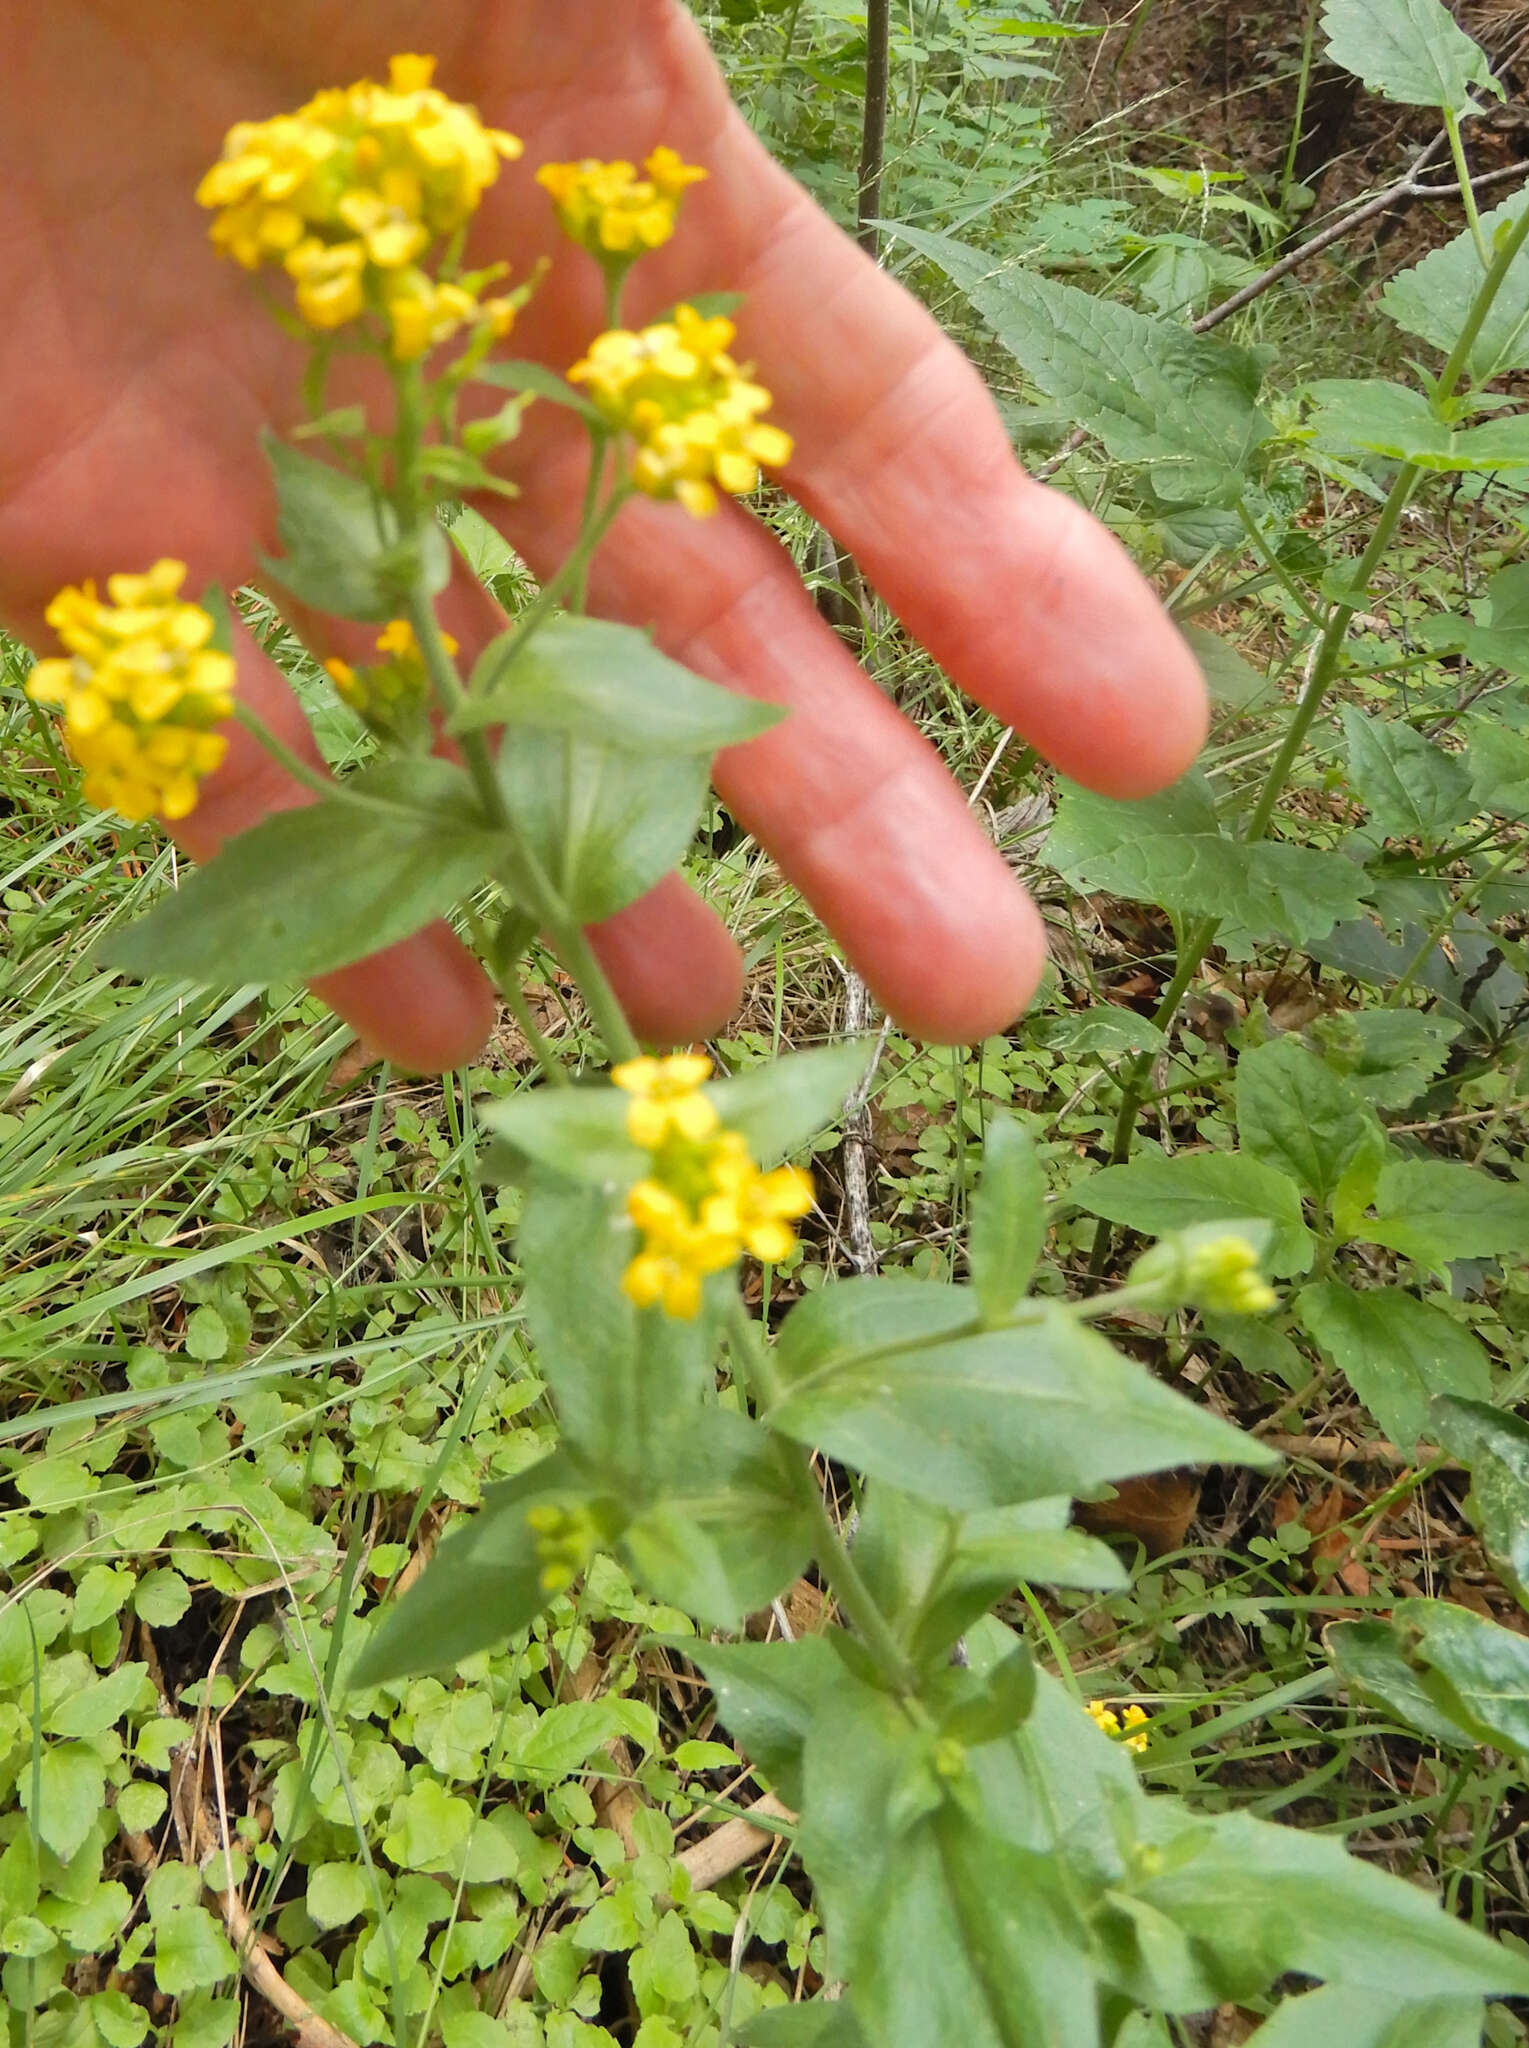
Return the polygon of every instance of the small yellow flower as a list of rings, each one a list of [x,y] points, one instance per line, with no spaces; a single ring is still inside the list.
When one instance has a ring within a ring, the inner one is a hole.
[[[726,352],[736,330],[725,317],[706,318],[683,304],[672,319],[637,332],[613,329],[597,337],[586,356],[569,371],[570,382],[585,384],[602,417],[637,443],[631,475],[639,490],[658,499],[677,499],[693,516],[704,517],[716,509],[717,489],[739,496],[757,488],[762,466],[776,467],[790,458],[793,442],[780,428],[760,420],[772,399]]]
[[[374,644],[386,661],[357,668],[336,657],[324,664],[341,698],[381,737],[401,737],[420,725],[430,701],[429,677],[422,653],[410,622],[401,618],[387,623]],[[459,648],[452,635],[440,634],[447,654],[455,655]]]
[[[537,182],[549,193],[563,233],[599,259],[621,265],[667,242],[674,232],[679,205],[686,189],[708,175],[701,167],[685,164],[675,151],[663,145],[646,158],[643,179],[630,162],[586,160],[544,164],[536,173]]]
[[[545,1592],[556,1594],[567,1590],[590,1563],[601,1545],[601,1531],[592,1513],[581,1504],[568,1508],[551,1502],[538,1504],[527,1511],[526,1521],[534,1536],[537,1560],[540,1565],[539,1582]]]
[[[323,332],[346,326],[372,309],[383,314],[395,357],[411,360],[480,314],[475,294],[459,283],[435,283],[417,266],[432,244],[456,235],[474,213],[503,161],[520,156],[518,139],[484,124],[473,109],[450,100],[433,86],[434,59],[408,53],[392,59],[387,85],[364,79],[347,88],[323,90],[296,112],[234,126],[226,135],[222,158],[197,186],[197,202],[213,211],[211,240],[248,270],[280,262],[294,281],[297,310],[306,323]]]
[[[1127,1751],[1133,1754],[1143,1754],[1149,1746],[1149,1738],[1145,1731],[1149,1718],[1144,1710],[1137,1704],[1128,1705],[1120,1715],[1099,1701],[1091,1700],[1085,1703],[1087,1711],[1101,1731],[1113,1738],[1120,1739]]]
[[[1257,1249],[1247,1237],[1233,1230],[1218,1234],[1209,1228],[1198,1228],[1161,1242],[1142,1253],[1130,1268],[1129,1281],[1134,1289],[1156,1289],[1164,1308],[1192,1304],[1216,1314],[1259,1315],[1277,1306],[1278,1297],[1261,1274]]]
[[[199,781],[222,763],[227,738],[211,729],[233,712],[234,658],[210,645],[216,626],[201,606],[178,601],[187,566],[167,557],[143,574],[115,574],[107,579],[108,602],[101,602],[92,583],[60,590],[45,614],[69,655],[37,662],[25,686],[32,701],[61,710],[67,747],[84,772],[83,790],[88,802],[137,823],[157,814],[176,821],[196,807]]]
[[[807,1213],[813,1200],[810,1176],[789,1166],[761,1173],[741,1133],[719,1128],[716,1106],[698,1090],[712,1070],[705,1055],[683,1054],[660,1060],[643,1057],[614,1068],[613,1080],[633,1098],[628,1107],[628,1134],[650,1154],[650,1172],[630,1189],[626,1211],[643,1239],[623,1276],[624,1291],[638,1307],[660,1307],[668,1316],[690,1320],[700,1311],[705,1277],[734,1265],[744,1252],[773,1263],[787,1257],[796,1242],[791,1223]]]

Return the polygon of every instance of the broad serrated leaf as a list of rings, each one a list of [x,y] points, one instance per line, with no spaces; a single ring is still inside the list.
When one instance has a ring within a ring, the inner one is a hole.
[[[1461,1032],[1458,1021],[1420,1010],[1391,1008],[1356,1011],[1343,1016],[1341,1038],[1335,1029],[1331,1034],[1333,1064],[1341,1062],[1344,1079],[1362,1098],[1377,1108],[1398,1109],[1410,1104],[1448,1060],[1451,1045]]]
[[[1319,380],[1309,388],[1316,405],[1307,427],[1317,448],[1337,453],[1371,453],[1440,473],[1485,473],[1529,467],[1529,415],[1504,416],[1473,425],[1452,424],[1437,417],[1421,390],[1383,380]]]
[[[609,918],[655,886],[688,850],[704,810],[710,766],[704,755],[673,752],[635,755],[626,749],[528,727],[507,736],[496,760],[499,786],[517,830],[569,913],[583,924]]]
[[[968,1255],[973,1285],[984,1319],[997,1323],[1013,1311],[1023,1299],[1046,1234],[1046,1176],[1028,1132],[1012,1119],[996,1113],[988,1122],[984,1146],[981,1183],[973,1200]]]
[[[1455,1161],[1406,1158],[1391,1161],[1381,1176],[1376,1202],[1376,1217],[1364,1228],[1367,1238],[1435,1270],[1443,1270],[1451,1260],[1521,1253],[1529,1242],[1529,1183],[1502,1181],[1486,1170]]]
[[[1518,731],[1487,717],[1470,720],[1469,762],[1472,800],[1478,807],[1517,822],[1529,816],[1529,732]]]
[[[1158,497],[1173,504],[1231,503],[1241,487],[1252,455],[1271,430],[1256,402],[1261,375],[1256,359],[1244,349],[1192,334],[1175,322],[1149,317],[1085,291],[1027,272],[1012,270],[965,286],[971,303],[1048,398],[1094,433],[1117,460],[1144,468]]]
[[[34,1803],[34,1774],[29,1764],[21,1770],[16,1788],[22,1810],[27,1813],[39,1839],[62,1862],[68,1862],[83,1845],[102,1810],[105,1796],[105,1770],[95,1750],[80,1740],[44,1743],[35,1782],[38,1798]]]
[[[1376,1703],[1405,1726],[1448,1748],[1473,1748],[1477,1739],[1472,1730],[1448,1714],[1425,1689],[1419,1675],[1403,1654],[1390,1621],[1367,1620],[1334,1624],[1326,1631],[1323,1642],[1330,1660],[1352,1697]]]
[[[1321,18],[1331,62],[1357,75],[1368,89],[1393,102],[1439,108],[1458,115],[1479,110],[1472,91],[1478,88],[1501,98],[1485,52],[1460,27],[1441,0],[1324,0]]]
[[[769,1425],[921,1498],[959,1509],[977,1509],[1092,1489],[1103,1482],[1183,1463],[1267,1463],[1256,1443],[1169,1391],[1059,1306],[1034,1304],[1034,1316],[1001,1330],[924,1346],[908,1339],[797,1373],[800,1355],[782,1343],[775,1356],[784,1384],[765,1417]]]
[[[473,670],[469,696],[450,727],[458,733],[500,725],[509,728],[504,744],[515,745],[521,730],[555,732],[645,755],[686,754],[707,756],[767,731],[786,715],[784,709],[719,687],[663,655],[648,635],[637,628],[583,616],[558,615],[540,627],[522,655],[515,627],[490,642]]]
[[[1261,1263],[1274,1276],[1304,1272],[1310,1266],[1315,1246],[1304,1221],[1300,1188],[1286,1173],[1240,1153],[1206,1151],[1157,1158],[1146,1154],[1120,1166],[1108,1167],[1073,1185],[1068,1197],[1090,1213],[1157,1238],[1197,1226],[1253,1217],[1267,1219],[1275,1231]]]
[[[1426,645],[1441,651],[1460,651],[1480,667],[1502,669],[1516,676],[1529,676],[1529,563],[1514,563],[1491,576],[1469,619],[1457,615],[1437,614],[1418,622],[1417,635]],[[1484,725],[1511,732],[1495,719],[1471,721],[1472,730]]]
[[[1457,344],[1485,276],[1475,236],[1468,229],[1389,282],[1381,296],[1381,307],[1401,329],[1424,340],[1447,356]],[[1482,386],[1507,373],[1529,367],[1529,249],[1521,249],[1506,273],[1466,358],[1466,371],[1475,385]],[[1511,231],[1529,203],[1529,192],[1521,192],[1481,216],[1481,228],[1489,246],[1499,232]]]
[[[1246,2048],[1480,2048],[1483,2012],[1480,1997],[1391,2001],[1368,1987],[1327,1986],[1283,2002],[1277,2013],[1250,2037]]]
[[[1395,1288],[1358,1290],[1330,1279],[1303,1290],[1294,1304],[1300,1324],[1341,1371],[1391,1440],[1408,1450],[1429,1427],[1429,1402],[1439,1394],[1480,1400],[1490,1393],[1490,1366],[1485,1350],[1471,1332],[1445,1312]]]
[[[1521,1602],[1529,1602],[1529,1425],[1516,1415],[1481,1403],[1444,1398],[1435,1405],[1434,1420],[1441,1445],[1469,1467],[1472,1482],[1465,1506],[1490,1557],[1518,1592]]]
[[[1447,752],[1398,718],[1371,718],[1353,706],[1344,706],[1342,716],[1348,746],[1350,782],[1377,832],[1387,839],[1418,840],[1429,850],[1442,844],[1475,810],[1470,792],[1470,770],[1461,756]]]
[[[1285,1035],[1244,1053],[1238,1061],[1235,1090],[1239,1143],[1245,1153],[1291,1176],[1318,1203],[1326,1207],[1355,1151],[1379,1128],[1373,1111],[1349,1085],[1296,1039]]]
[[[453,906],[494,868],[503,850],[502,839],[483,822],[464,772],[443,760],[383,761],[347,781],[347,794],[279,813],[233,839],[141,919],[103,944],[101,956],[126,972],[226,984],[296,981],[335,970],[408,936]]]
[[[397,616],[417,588],[432,595],[444,588],[450,576],[450,550],[443,530],[429,518],[411,536],[401,533],[389,500],[363,479],[339,471],[266,434],[262,442],[274,476],[278,498],[277,532],[285,553],[262,564],[268,574],[302,604],[352,620],[378,622]]]

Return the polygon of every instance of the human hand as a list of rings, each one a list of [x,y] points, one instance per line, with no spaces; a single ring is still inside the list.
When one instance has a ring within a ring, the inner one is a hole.
[[[797,448],[784,482],[857,559],[890,606],[958,682],[1076,778],[1116,795],[1144,794],[1184,770],[1204,737],[1204,699],[1192,659],[1122,550],[1079,506],[1026,480],[977,375],[923,311],[840,233],[759,146],[731,106],[704,40],[676,0],[624,0],[620,36],[600,0],[448,0],[286,8],[257,27],[233,0],[52,0],[45,10],[0,0],[9,61],[0,109],[0,244],[10,263],[0,371],[9,406],[0,437],[0,613],[40,646],[43,604],[62,583],[171,554],[192,565],[187,588],[249,579],[275,511],[253,437],[294,423],[300,347],[259,315],[245,274],[215,259],[191,193],[230,123],[296,105],[321,84],[381,72],[395,49],[433,49],[444,88],[524,139],[527,152],[484,197],[470,253],[512,262],[512,284],[553,248],[554,267],[517,327],[514,350],[566,370],[602,323],[597,268],[558,239],[531,171],[549,158],[641,156],[662,141],[711,173],[688,197],[683,232],[635,273],[629,320],[704,290],[743,291],[738,353],[753,359]],[[592,609],[653,628],[667,652],[722,683],[790,706],[789,720],[717,762],[718,791],[804,893],[899,1023],[928,1038],[977,1038],[1006,1025],[1031,994],[1043,962],[1041,924],[932,749],[858,669],[765,529],[731,502],[706,522],[641,500],[625,509],[595,565]],[[737,1000],[738,952],[714,914],[673,877],[591,936],[641,1036],[683,1041],[718,1027]],[[487,981],[440,924],[315,986],[373,1048],[415,1068],[455,1065],[479,1049],[493,1017]],[[584,435],[542,406],[505,458],[522,497],[484,509],[538,572],[561,560],[576,528],[586,455]],[[304,793],[237,727],[227,757],[176,836],[197,857]],[[289,746],[317,760],[296,704],[275,667],[246,640],[239,649],[239,692]],[[444,596],[442,614],[469,659],[503,622],[465,575]],[[354,652],[353,628],[311,620],[317,652]]]

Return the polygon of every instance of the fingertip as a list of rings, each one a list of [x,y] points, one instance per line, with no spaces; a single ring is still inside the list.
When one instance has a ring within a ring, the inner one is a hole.
[[[1045,926],[1036,909],[995,854],[995,867],[980,875],[973,865],[961,915],[952,919],[922,955],[901,949],[873,963],[866,983],[900,1029],[921,1040],[942,1045],[971,1044],[1008,1030],[1027,1008],[1042,979],[1046,962]]]
[[[717,1032],[738,1009],[744,985],[742,953],[715,912],[689,889],[679,875],[671,874],[636,902],[589,930],[590,941],[637,1035],[646,1042],[662,1046],[692,1043]]]
[[[1119,799],[1137,799],[1151,795],[1178,780],[1193,766],[1206,742],[1210,725],[1210,702],[1200,665],[1182,637],[1156,605],[1143,621],[1141,658],[1135,678],[1110,678],[1103,684],[1094,740],[1085,750],[1079,777],[1102,794]],[[1111,700],[1119,700],[1119,710],[1111,717]]]
[[[308,986],[339,1016],[354,1027],[367,1049],[397,1066],[418,1073],[435,1073],[466,1065],[478,1056],[492,1032],[496,1009],[493,991],[481,968],[442,920],[353,966],[313,979]]]

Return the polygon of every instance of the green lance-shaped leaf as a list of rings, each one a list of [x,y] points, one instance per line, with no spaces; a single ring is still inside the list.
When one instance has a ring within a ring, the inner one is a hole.
[[[474,374],[473,381],[494,387],[543,399],[577,413],[590,425],[604,427],[603,418],[591,401],[548,366],[531,361],[513,360],[484,363]]]
[[[1471,1484],[1465,1507],[1494,1563],[1516,1588],[1521,1602],[1529,1602],[1529,1425],[1516,1415],[1484,1404],[1445,1396],[1435,1403],[1433,1419],[1440,1444],[1470,1468]]]
[[[1275,2015],[1249,2039],[1248,2048],[1480,2048],[1483,2011],[1480,1997],[1394,2001],[1377,1994],[1371,1987],[1326,1986],[1282,2003]]]
[[[1165,1938],[1136,1946],[1137,1974],[1117,1981],[1144,2003],[1175,2011],[1254,1997],[1289,1970],[1369,1991],[1389,2000],[1517,1994],[1529,1990],[1529,1961],[1444,1913],[1427,1893],[1346,1853],[1336,1840],[1236,1813],[1206,1821],[1162,1799],[1147,1806],[1142,1837],[1156,1853],[1141,1862],[1124,1892],[1135,1909],[1145,1909]],[[1141,1933],[1140,1910],[1130,1915]]]
[[[1529,1755],[1529,1639],[1471,1610],[1444,1600],[1417,1598],[1396,1603],[1391,1622],[1404,1655],[1418,1674],[1425,1693],[1445,1714],[1471,1731],[1477,1740],[1522,1756]]]
[[[1486,53],[1459,26],[1441,0],[1325,0],[1321,16],[1331,62],[1357,75],[1368,89],[1394,102],[1438,108],[1457,115],[1479,111],[1476,88],[1502,98],[1502,89],[1492,77]]]
[[[1144,1155],[1125,1164],[1104,1169],[1071,1187],[1068,1198],[1087,1211],[1150,1236],[1161,1237],[1198,1226],[1255,1217],[1270,1221],[1275,1231],[1260,1261],[1272,1276],[1306,1271],[1314,1255],[1314,1241],[1303,1220],[1301,1190],[1288,1174],[1245,1153],[1183,1152],[1169,1158]]]
[[[1347,1082],[1295,1038],[1283,1036],[1244,1053],[1237,1064],[1236,1101],[1239,1141],[1244,1153],[1293,1178],[1319,1204],[1326,1206],[1354,1154],[1379,1127],[1373,1111]]]
[[[624,748],[544,730],[526,729],[507,737],[497,756],[496,770],[504,801],[520,835],[573,919],[592,923],[611,916],[656,885],[688,850],[704,811],[710,762],[701,754],[635,755]]]
[[[300,603],[341,617],[363,621],[385,621],[401,613],[411,592],[421,588],[431,595],[444,588],[450,575],[450,550],[444,533],[433,520],[426,520],[412,536],[400,533],[392,507],[370,484],[301,453],[267,433],[262,442],[274,476],[278,498],[277,531],[284,553],[264,561],[264,570]]]
[[[297,981],[339,968],[406,937],[459,902],[494,866],[502,851],[501,838],[483,821],[464,771],[440,760],[383,761],[346,781],[346,794],[277,814],[232,840],[144,917],[102,946],[103,958],[131,974],[158,974],[214,983]]]
[[[1164,1388],[1062,1308],[1037,1303],[1023,1324],[942,1343],[902,1341],[818,1365],[800,1312],[788,1321],[775,1358],[786,1388],[765,1417],[770,1425],[924,1499],[967,1510],[1090,1490],[1103,1482],[1184,1462],[1270,1463],[1270,1459],[1248,1438]]]
[[[1518,415],[1493,418],[1479,424],[1455,424],[1439,418],[1421,390],[1383,380],[1317,380],[1309,389],[1317,407],[1308,423],[1309,435],[1319,449],[1337,454],[1370,453],[1439,473],[1488,473],[1529,467],[1529,417]]]
[[[815,1524],[804,1506],[790,1452],[757,1424],[737,1413],[710,1407],[676,1411],[673,1427],[644,1476],[653,1502],[627,1525],[620,1545],[622,1556],[646,1590],[712,1628],[737,1629],[748,1615],[763,1609],[800,1575],[811,1556]]]
[[[798,1151],[833,1122],[847,1094],[863,1074],[871,1054],[870,1041],[854,1041],[791,1055],[706,1084],[704,1091],[716,1105],[722,1126],[741,1132],[759,1164],[769,1166]],[[588,1088],[530,1091],[485,1108],[482,1121],[516,1153],[564,1179],[610,1189],[627,1187],[646,1171],[649,1156],[626,1136],[626,1120],[630,1097],[613,1086],[599,1085]]]
[[[1476,238],[1468,228],[1451,241],[1390,281],[1381,297],[1382,308],[1397,325],[1448,356],[1461,338],[1484,274]],[[1526,247],[1516,255],[1468,353],[1465,368],[1474,385],[1480,387],[1512,371],[1529,367],[1529,251]],[[1529,201],[1528,189],[1482,215],[1479,226],[1490,248],[1499,233],[1511,232]]]
[[[554,732],[643,755],[691,754],[708,756],[766,731],[786,715],[783,709],[719,687],[660,653],[649,635],[636,628],[581,616],[561,615],[540,627],[521,655],[514,627],[490,642],[473,670],[469,698],[451,724],[456,733],[500,724],[509,728],[505,744],[514,744],[521,729]]]
[[[1226,342],[1193,335],[1175,321],[1150,317],[1085,291],[1025,271],[1013,270],[982,279],[958,278],[972,305],[1048,397],[1098,437],[1115,459],[1144,468],[1159,499],[1176,504],[1234,503],[1253,453],[1271,431],[1256,402],[1261,373],[1255,356]]]
[[[1421,1675],[1403,1653],[1396,1631],[1389,1621],[1369,1620],[1331,1625],[1324,1634],[1324,1647],[1334,1668],[1352,1697],[1366,1699],[1395,1717],[1400,1724],[1447,1748],[1473,1748],[1478,1740],[1473,1730],[1444,1710],[1424,1687]]]
[[[670,1645],[700,1667],[713,1691],[720,1723],[794,1809],[803,1805],[802,1759],[807,1735],[818,1713],[845,1685],[845,1665],[824,1636],[806,1636],[791,1642],[723,1644],[685,1638]]]
[[[467,1656],[501,1645],[535,1618],[554,1596],[541,1584],[542,1565],[529,1515],[537,1506],[572,1508],[589,1503],[591,1490],[571,1459],[561,1450],[488,1492],[477,1515],[447,1536],[426,1572],[388,1612],[357,1663],[352,1682],[358,1689],[417,1674],[443,1672]]]
[[[998,1114],[990,1119],[985,1137],[981,1183],[973,1202],[968,1254],[973,1284],[985,1320],[999,1322],[1022,1302],[1046,1231],[1046,1176],[1028,1132],[1011,1118]]]
[[[1397,1288],[1357,1290],[1333,1279],[1305,1288],[1296,1299],[1296,1314],[1303,1328],[1339,1368],[1391,1440],[1409,1449],[1429,1427],[1429,1403],[1442,1393],[1482,1399],[1491,1391],[1490,1363],[1484,1348],[1468,1329],[1444,1312]]]
[[[1371,718],[1353,706],[1344,706],[1342,716],[1349,753],[1349,777],[1355,793],[1367,809],[1373,829],[1387,839],[1418,840],[1427,848],[1436,847],[1473,814],[1469,770],[1462,756],[1450,753],[1400,720]]]

